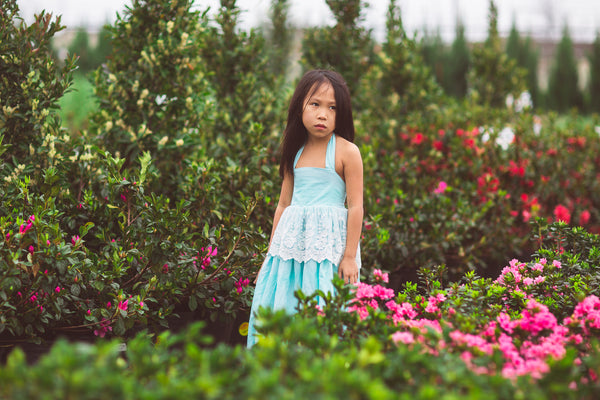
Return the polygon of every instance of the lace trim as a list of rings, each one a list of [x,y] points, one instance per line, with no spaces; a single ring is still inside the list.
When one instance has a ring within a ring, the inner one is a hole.
[[[300,262],[312,260],[319,262],[327,260],[338,266],[345,249],[346,241],[347,209],[343,207],[329,206],[297,206],[291,205],[284,210],[273,237],[268,254],[280,257],[285,260],[293,259]],[[358,248],[356,259],[360,268],[360,252]]]

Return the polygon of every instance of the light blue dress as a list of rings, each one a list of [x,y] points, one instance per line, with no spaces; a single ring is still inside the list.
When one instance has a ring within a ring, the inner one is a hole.
[[[345,250],[347,226],[347,211],[345,207],[346,191],[345,183],[335,170],[335,133],[327,144],[325,168],[311,167],[295,168],[304,147],[299,150],[294,161],[294,185],[291,203],[283,212],[273,236],[271,244],[258,277],[250,315],[247,347],[252,347],[257,341],[255,326],[255,314],[261,306],[278,310],[283,309],[291,313],[295,312],[297,301],[293,293],[299,289],[308,296],[318,289],[326,292],[334,292],[332,281]],[[360,269],[360,250],[357,249],[356,261]],[[319,298],[319,304],[323,304],[323,300]]]

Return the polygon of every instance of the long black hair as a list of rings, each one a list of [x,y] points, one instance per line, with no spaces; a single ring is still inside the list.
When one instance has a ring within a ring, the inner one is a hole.
[[[287,123],[284,133],[281,149],[282,154],[279,171],[280,177],[283,178],[286,172],[293,174],[293,164],[295,156],[307,139],[308,133],[302,121],[302,116],[305,104],[305,99],[312,96],[323,84],[329,84],[333,87],[336,106],[335,133],[349,141],[354,142],[355,131],[352,114],[350,93],[345,81],[339,73],[328,70],[311,70],[304,74],[296,88],[289,105]]]

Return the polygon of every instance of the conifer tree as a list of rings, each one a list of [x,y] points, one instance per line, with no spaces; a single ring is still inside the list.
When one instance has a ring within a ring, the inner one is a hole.
[[[98,40],[97,44],[93,50],[93,70],[106,62],[107,57],[111,54],[112,50],[112,43],[110,31],[108,25],[104,25],[100,31],[98,36]]]
[[[448,55],[447,64],[444,75],[443,86],[447,94],[459,98],[463,98],[467,93],[467,78],[469,70],[471,66],[471,59],[470,52],[465,35],[465,28],[463,23],[459,20],[456,27],[456,35]]]
[[[582,110],[583,102],[582,95],[578,85],[578,74],[576,61],[573,46],[568,27],[564,27],[561,40],[558,45],[555,54],[548,85],[548,103],[549,107],[558,111],[563,112],[574,107]]]
[[[600,32],[598,32],[594,41],[592,49],[588,57],[590,65],[590,73],[588,89],[589,102],[590,110],[596,113],[600,113]]]
[[[517,97],[525,90],[525,71],[517,66],[516,61],[509,58],[502,48],[497,26],[497,8],[493,0],[490,0],[488,35],[485,43],[474,48],[472,68],[469,75],[469,87],[472,100],[482,104],[494,107],[503,107],[507,96],[511,94]]]
[[[289,20],[288,16],[290,4],[290,0],[271,0],[270,18],[271,24],[267,34],[268,48],[268,64],[270,72],[276,77],[283,77],[287,74],[290,63],[290,53],[294,34],[293,30],[289,25]]]
[[[93,69],[93,57],[89,41],[89,35],[87,31],[84,27],[79,27],[71,43],[68,47],[69,54],[74,55],[78,57],[78,62],[79,68],[81,72],[86,73]]]
[[[439,85],[444,85],[444,70],[445,70],[448,58],[448,52],[445,45],[442,40],[439,30],[438,30],[432,35],[426,32],[419,45],[421,54],[424,62],[432,71]]]
[[[395,0],[391,0],[388,9],[386,25],[387,31],[385,41],[374,59],[374,65],[364,77],[361,87],[360,100],[367,105],[362,107],[363,118],[369,121],[369,129],[376,131],[386,131],[405,122],[411,113],[423,111],[432,105],[440,102],[442,91],[430,70],[424,63],[415,40],[408,38],[404,30],[400,10]]]
[[[327,4],[331,10],[336,20],[335,27],[313,28],[307,30],[303,39],[301,64],[304,70],[319,68],[332,68],[341,74],[348,83],[351,90],[356,88],[360,79],[369,68],[372,63],[373,55],[373,42],[371,38],[371,32],[360,26],[360,22],[364,19],[362,12],[365,5],[364,0],[326,0]]]
[[[526,85],[535,106],[540,104],[540,97],[537,71],[538,67],[539,52],[534,47],[530,36],[523,40],[520,36],[515,23],[514,20],[506,45],[506,52],[508,57],[516,61],[518,67],[523,68],[526,72]]]

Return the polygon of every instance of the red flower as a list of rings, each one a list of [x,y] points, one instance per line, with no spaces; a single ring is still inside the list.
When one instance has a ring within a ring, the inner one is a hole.
[[[411,143],[411,144],[415,144],[418,145],[422,143],[424,139],[424,135],[422,133],[418,133],[412,138]]]
[[[433,142],[433,146],[436,150],[441,151],[442,151],[444,146],[443,147],[443,142],[439,141],[440,140],[436,140],[434,141]]]
[[[464,146],[470,148],[474,148],[475,146],[475,140],[472,138],[465,138],[463,142]]]
[[[563,221],[568,224],[570,223],[571,218],[570,211],[564,206],[560,204],[555,207],[554,212],[555,220],[558,221]]]
[[[587,223],[589,222],[591,216],[589,211],[587,210],[583,210],[585,211],[582,211],[579,217],[579,225],[583,226],[588,224]]]

